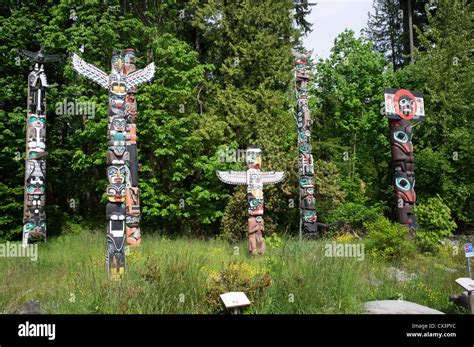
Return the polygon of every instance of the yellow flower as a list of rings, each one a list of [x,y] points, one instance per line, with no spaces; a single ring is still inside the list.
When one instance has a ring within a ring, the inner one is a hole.
[[[337,237],[336,236],[336,241],[339,242],[349,242],[353,240],[355,236],[349,233],[346,233],[341,235]]]

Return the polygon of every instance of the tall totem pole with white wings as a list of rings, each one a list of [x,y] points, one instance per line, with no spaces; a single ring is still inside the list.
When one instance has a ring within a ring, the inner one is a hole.
[[[266,249],[263,235],[264,231],[264,225],[263,216],[264,212],[263,185],[270,184],[276,184],[284,179],[284,172],[275,172],[277,171],[264,172],[260,171],[262,162],[262,152],[260,148],[256,147],[249,147],[246,152],[246,160],[248,167],[247,171],[217,171],[218,178],[225,183],[236,185],[247,185],[248,213],[249,213],[248,224],[248,246],[250,254],[263,254]]]
[[[314,50],[302,53],[293,49],[292,52],[295,59],[295,89],[297,101],[297,113],[296,122],[298,134],[299,170],[299,188],[300,210],[300,240],[303,235],[309,234],[314,235],[317,231],[317,216],[315,207],[314,186],[313,178],[314,172],[311,139],[311,128],[312,122],[307,100],[308,98],[307,92],[309,79],[307,68],[308,60]]]
[[[109,183],[107,187],[107,197],[106,218],[108,222],[107,237],[106,265],[108,273],[111,278],[122,278],[125,270],[125,240],[132,247],[140,245],[140,231],[139,227],[140,211],[138,196],[138,166],[136,140],[136,103],[135,99],[136,87],[140,84],[151,80],[155,72],[155,66],[153,62],[143,69],[135,70],[135,53],[133,49],[128,49],[119,53],[115,51],[111,63],[111,71],[110,75],[83,60],[77,55],[73,53],[72,62],[75,70],[80,74],[90,79],[109,90],[108,129],[107,175]]]
[[[25,183],[22,245],[26,247],[29,241],[40,240],[45,240],[46,236],[46,214],[45,210],[46,200],[46,187],[45,183],[46,175],[46,90],[49,87],[44,69],[44,63],[56,61],[63,56],[59,54],[45,54],[43,47],[37,52],[33,52],[21,49],[17,52],[34,63],[34,67],[28,77],[27,119],[26,138]]]

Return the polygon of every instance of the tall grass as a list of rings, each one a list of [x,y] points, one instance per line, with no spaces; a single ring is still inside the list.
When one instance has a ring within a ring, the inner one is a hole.
[[[244,313],[362,313],[362,305],[365,301],[388,299],[403,299],[431,307],[447,313],[468,313],[448,301],[448,295],[461,291],[453,281],[458,277],[465,277],[463,255],[455,257],[429,257],[420,255],[396,264],[382,263],[366,254],[365,259],[328,257],[324,255],[325,240],[301,242],[287,238],[281,245],[270,248],[265,256],[252,257],[247,254],[245,241],[233,244],[221,240],[169,239],[156,236],[144,236],[142,248],[131,252],[127,259],[127,272],[123,281],[109,281],[105,272],[105,238],[102,233],[85,232],[77,235],[65,235],[39,245],[39,260],[34,262],[26,258],[0,258],[0,313],[18,313],[24,304],[33,300],[39,301],[43,313],[147,313],[158,314],[203,313],[225,313],[217,295],[225,291],[246,291],[253,303]],[[416,279],[400,282],[390,276],[385,269],[390,266],[400,267],[417,275]],[[456,272],[447,272],[446,267],[454,268]]]

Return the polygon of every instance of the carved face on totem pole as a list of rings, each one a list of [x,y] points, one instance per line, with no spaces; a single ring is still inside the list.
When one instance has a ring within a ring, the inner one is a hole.
[[[405,171],[414,171],[414,162],[412,138],[412,128],[408,121],[403,121],[391,120],[391,133],[390,138],[392,157],[393,162],[396,167],[395,168],[396,171],[400,170]]]
[[[257,148],[248,148],[246,154],[246,160],[248,167],[247,174],[248,178],[247,179],[248,183],[247,188],[247,194],[249,210],[249,214],[253,216],[263,215],[264,204],[263,195],[263,184],[262,184],[259,172],[261,167],[262,158],[262,154],[261,149]]]
[[[405,89],[400,89],[400,90],[389,88],[385,88],[385,114],[389,119],[400,120],[422,120],[425,116],[423,94],[416,92],[411,92]]]
[[[32,152],[41,153],[45,151],[46,145],[45,143],[46,139],[46,130],[45,126],[46,122],[46,117],[43,115],[29,114],[27,118],[27,152]]]

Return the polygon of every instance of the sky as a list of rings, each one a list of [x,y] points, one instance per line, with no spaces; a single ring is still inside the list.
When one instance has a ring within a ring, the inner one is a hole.
[[[305,47],[309,50],[314,48],[313,58],[328,58],[336,36],[346,28],[352,29],[358,37],[361,29],[367,26],[368,12],[372,10],[373,0],[313,0],[317,5],[312,7],[312,12],[306,19],[313,24],[311,33],[303,40]]]

